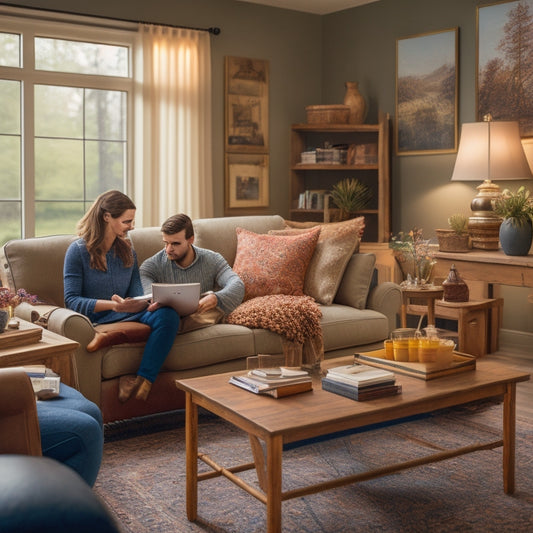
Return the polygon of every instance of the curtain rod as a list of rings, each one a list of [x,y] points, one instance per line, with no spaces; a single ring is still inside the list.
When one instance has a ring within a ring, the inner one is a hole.
[[[158,25],[173,28],[189,29],[199,31],[204,31],[214,35],[219,35],[221,31],[219,27],[214,27],[204,28],[181,25],[164,24],[152,22],[141,21],[137,21],[129,19],[109,17],[89,14],[83,14],[61,10],[54,10],[42,8],[31,8],[14,3],[1,2],[0,5],[3,5],[20,9],[36,11],[47,13],[53,13],[58,14],[92,18],[97,19],[121,22],[132,24],[147,24]]]

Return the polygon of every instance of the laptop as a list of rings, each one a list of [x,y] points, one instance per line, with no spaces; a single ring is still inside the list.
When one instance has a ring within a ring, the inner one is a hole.
[[[165,283],[154,283],[152,286],[152,294],[141,297],[148,300],[151,296],[152,301],[157,302],[165,306],[171,307],[181,316],[187,316],[197,311],[200,297],[200,283],[169,284]]]

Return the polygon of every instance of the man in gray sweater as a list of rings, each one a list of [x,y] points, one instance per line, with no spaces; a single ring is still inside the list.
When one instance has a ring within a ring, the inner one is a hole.
[[[203,314],[217,310],[221,311],[224,315],[231,313],[242,301],[244,297],[244,284],[237,274],[233,271],[222,255],[216,252],[194,246],[194,231],[192,221],[186,214],[177,214],[168,218],[161,227],[164,249],[144,261],[140,267],[141,282],[145,294],[152,292],[151,283],[200,283],[201,296],[197,313]]]

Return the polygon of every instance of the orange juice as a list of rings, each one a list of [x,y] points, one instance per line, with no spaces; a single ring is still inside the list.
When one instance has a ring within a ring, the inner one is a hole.
[[[419,358],[418,352],[419,348],[419,338],[417,337],[413,337],[408,339],[408,344],[409,362],[418,362]]]
[[[436,362],[438,354],[440,345],[440,340],[437,338],[431,338],[423,337],[419,339],[418,358],[419,362]]]
[[[388,339],[384,341],[385,354],[385,358],[388,360],[394,360],[393,340]]]

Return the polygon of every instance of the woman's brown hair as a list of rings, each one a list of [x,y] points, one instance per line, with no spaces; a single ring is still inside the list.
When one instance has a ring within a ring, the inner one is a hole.
[[[98,197],[77,225],[77,234],[85,240],[86,246],[90,256],[90,267],[98,270],[107,271],[107,266],[105,256],[105,252],[101,246],[104,239],[106,224],[103,216],[108,213],[114,218],[118,218],[128,209],[136,209],[136,206],[130,198],[122,192],[115,190],[110,190],[98,196]],[[122,260],[124,266],[129,267],[133,265],[133,254],[130,242],[123,238],[117,237],[113,243],[113,247],[117,256]]]

